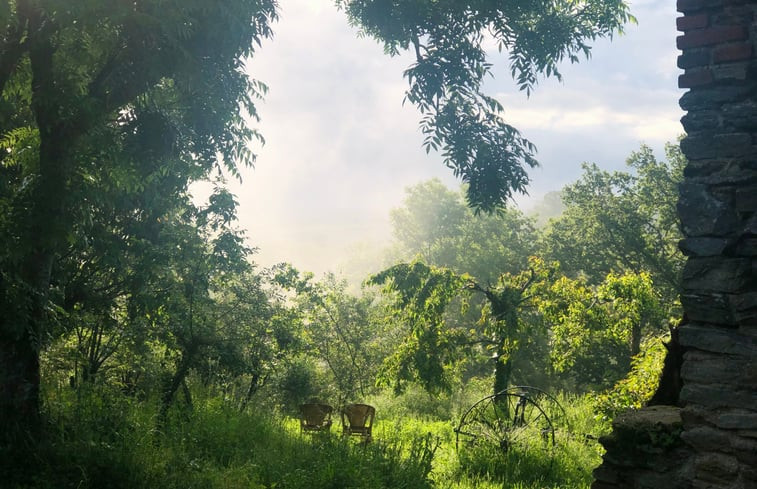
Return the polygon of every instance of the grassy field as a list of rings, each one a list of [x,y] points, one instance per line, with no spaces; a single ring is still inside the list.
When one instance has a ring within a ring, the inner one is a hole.
[[[49,436],[33,453],[32,459],[3,454],[3,468],[11,487],[26,488],[248,488],[252,489],[423,488],[505,488],[532,489],[589,487],[592,469],[600,462],[600,448],[594,440],[607,426],[597,422],[586,399],[562,396],[570,428],[556,427],[556,445],[549,449],[537,439],[533,445],[502,450],[497,444],[483,443],[455,450],[455,429],[459,412],[448,406],[437,413],[413,412],[413,398],[398,401],[387,397],[371,400],[378,408],[373,444],[364,445],[355,440],[343,440],[336,422],[329,434],[301,435],[296,418],[236,411],[217,398],[197,399],[192,411],[176,410],[163,430],[155,429],[157,410],[152,404],[116,398],[103,401],[102,393],[88,397],[48,403]],[[427,398],[425,409],[435,403]]]

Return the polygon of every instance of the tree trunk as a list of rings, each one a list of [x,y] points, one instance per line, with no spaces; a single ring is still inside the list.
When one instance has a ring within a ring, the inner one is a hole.
[[[176,371],[171,378],[166,381],[162,390],[161,401],[158,418],[158,427],[162,428],[167,420],[168,412],[173,402],[176,393],[184,381],[190,369],[192,353],[188,351],[183,354]]]
[[[39,366],[40,341],[46,334],[48,295],[53,265],[60,243],[64,242],[67,229],[64,217],[67,177],[63,142],[67,137],[58,117],[57,89],[52,76],[53,48],[48,39],[36,39],[30,34],[30,58],[32,70],[32,103],[40,138],[39,165],[26,214],[23,219],[21,242],[26,252],[20,257],[18,269],[7,274],[20,278],[20,282],[10,286],[24,289],[28,297],[24,308],[11,303],[19,294],[5,290],[3,300],[5,309],[0,334],[0,418],[14,431],[33,435],[39,432],[40,371]]]
[[[631,336],[631,353],[630,351],[632,357],[637,355],[640,353],[641,339],[641,322],[636,322],[632,325]]]
[[[506,351],[506,347],[505,342],[501,342],[497,352],[495,369],[494,394],[496,394],[508,388],[510,381],[512,366],[510,353]]]

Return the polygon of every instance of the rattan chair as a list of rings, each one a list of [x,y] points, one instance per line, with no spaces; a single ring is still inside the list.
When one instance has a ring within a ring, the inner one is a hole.
[[[375,407],[365,404],[349,404],[344,406],[341,413],[341,417],[343,430],[343,436],[348,437],[353,435],[361,437],[366,444],[372,440],[372,426],[375,415]]]
[[[332,406],[320,403],[307,403],[300,406],[300,427],[302,433],[326,432],[330,430],[332,423],[331,417],[333,410]]]

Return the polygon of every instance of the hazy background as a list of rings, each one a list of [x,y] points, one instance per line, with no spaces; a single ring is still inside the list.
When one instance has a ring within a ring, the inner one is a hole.
[[[260,249],[255,261],[265,266],[287,260],[299,268],[316,272],[345,270],[378,253],[390,240],[389,210],[401,205],[406,187],[437,176],[454,189],[458,184],[436,154],[426,155],[418,127],[419,115],[411,105],[401,105],[407,83],[401,73],[413,62],[410,56],[391,58],[383,54],[382,47],[370,39],[360,38],[329,0],[280,0],[281,20],[274,25],[275,39],[263,44],[249,66],[251,75],[271,87],[265,101],[257,104],[262,120],[257,126],[267,140],[264,147],[255,148],[258,158],[255,169],[243,172],[243,185],[231,185],[240,202],[240,221],[251,243]],[[628,25],[626,35],[595,44],[591,59],[561,68],[565,81],[543,80],[529,99],[510,80],[505,56],[493,58],[498,72],[487,88],[506,106],[506,120],[537,146],[541,167],[531,172],[530,196],[517,199],[521,209],[528,210],[547,193],[577,179],[582,161],[593,162],[606,169],[622,169],[628,154],[644,142],[662,154],[663,144],[681,134],[679,100],[674,1],[640,0],[630,4],[639,25]]]

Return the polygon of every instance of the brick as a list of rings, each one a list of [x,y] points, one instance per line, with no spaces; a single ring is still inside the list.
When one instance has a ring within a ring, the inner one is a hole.
[[[725,63],[713,66],[711,70],[713,76],[716,81],[725,80],[731,80],[746,81],[749,73],[749,67],[747,62],[741,62],[737,63]]]
[[[708,158],[750,156],[753,150],[751,133],[726,133],[722,134],[690,135],[681,141],[680,145],[682,150],[689,159],[704,158]]]
[[[677,11],[682,12],[688,12],[702,9],[708,6],[708,2],[705,0],[677,0]]]
[[[709,69],[699,70],[685,73],[679,76],[678,83],[679,88],[692,88],[704,86],[711,84],[714,80],[712,72]]]
[[[724,383],[737,383],[740,389],[750,392],[757,397],[757,392],[752,392],[751,386],[746,385],[747,372],[743,370],[747,358],[753,358],[757,351],[757,340],[729,327],[698,326],[690,323],[679,329],[680,344],[688,351],[681,373],[689,380],[699,383],[725,388]],[[735,378],[728,382],[723,379],[728,371],[732,377],[744,376],[740,382]],[[701,350],[699,352],[690,351],[691,349]],[[709,352],[714,354],[705,354],[701,352]]]
[[[721,116],[720,111],[710,110],[698,110],[689,112],[681,118],[681,122],[684,129],[688,134],[691,134],[700,131],[711,131],[721,127]]]
[[[719,109],[723,104],[732,103],[739,103],[751,97],[753,90],[749,85],[732,85],[730,86],[714,86],[699,90],[693,91],[689,91],[683,94],[679,102],[680,107],[686,111],[691,111],[707,109]]]
[[[698,29],[703,28],[708,26],[709,19],[707,14],[699,14],[697,15],[691,15],[680,17],[676,19],[677,30],[682,31],[688,31],[694,29]]]
[[[686,52],[678,56],[677,61],[677,66],[682,69],[686,69],[708,65],[711,63],[711,53],[709,49],[702,49],[700,50]]]
[[[715,324],[730,326],[736,322],[732,315],[732,310],[726,294],[700,293],[701,294],[683,292],[680,298],[682,304],[687,313],[688,317],[693,321],[698,321]]]
[[[687,32],[683,35],[677,37],[677,46],[680,50],[711,45],[732,41],[743,41],[748,39],[748,32],[746,26],[740,25],[731,25],[729,26],[719,26],[696,30]]]
[[[735,43],[722,46],[718,46],[713,53],[713,62],[717,64],[720,63],[746,60],[751,58],[753,54],[753,46],[749,43]]]

